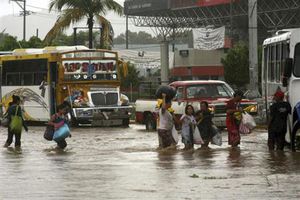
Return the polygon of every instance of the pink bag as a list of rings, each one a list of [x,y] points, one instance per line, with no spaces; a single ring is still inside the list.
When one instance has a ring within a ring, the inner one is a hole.
[[[240,122],[239,130],[240,134],[249,134],[250,132],[250,130],[245,124],[241,123]]]

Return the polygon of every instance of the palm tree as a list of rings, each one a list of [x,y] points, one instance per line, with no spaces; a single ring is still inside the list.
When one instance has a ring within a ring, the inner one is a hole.
[[[73,23],[73,24],[87,18],[87,22],[89,33],[89,48],[93,48],[93,38],[92,40],[94,22],[95,18],[102,27],[101,32],[101,45],[102,47],[107,45],[107,43],[112,42],[112,38],[110,36],[110,32],[112,31],[110,22],[105,18],[101,15],[105,15],[107,11],[113,11],[121,16],[123,13],[123,7],[114,0],[51,0],[49,7],[50,11],[54,9],[58,10],[61,13],[58,18],[55,24],[52,28],[47,34],[45,38],[45,43],[50,43],[56,36]]]

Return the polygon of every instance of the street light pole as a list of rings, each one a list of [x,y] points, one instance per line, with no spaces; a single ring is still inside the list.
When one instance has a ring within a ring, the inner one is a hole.
[[[26,0],[24,0],[23,11],[23,41],[26,41],[26,13],[27,15],[26,10]]]
[[[257,28],[257,0],[248,0],[248,9],[249,29],[249,61],[250,81],[250,89],[249,98],[256,98],[260,96],[258,89],[258,49]]]
[[[129,47],[128,43],[129,45],[129,37],[128,24],[128,15],[126,15],[126,31],[125,35],[126,45],[126,49],[130,48]]]

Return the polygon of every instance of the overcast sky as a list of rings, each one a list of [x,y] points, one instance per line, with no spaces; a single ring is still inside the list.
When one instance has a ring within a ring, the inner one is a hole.
[[[50,0],[27,0],[27,10],[34,12],[29,16],[27,16],[27,32],[26,30],[27,39],[36,34],[36,30],[39,29],[39,37],[43,38],[53,25],[57,17],[57,13],[49,13],[48,8]],[[7,0],[0,0],[0,32],[5,31],[5,32],[18,37],[18,39],[22,39],[23,31],[23,19],[20,15],[20,7],[14,2]],[[113,27],[116,35],[125,32],[125,17],[120,17],[112,13],[108,13],[106,18],[111,21]],[[129,30],[134,31],[146,31],[152,34],[151,30],[147,28],[143,28],[135,27],[130,20],[129,25]],[[123,6],[124,0],[115,0]],[[77,25],[84,26],[86,25],[86,20]],[[72,33],[72,29],[68,29],[66,33],[70,34]]]

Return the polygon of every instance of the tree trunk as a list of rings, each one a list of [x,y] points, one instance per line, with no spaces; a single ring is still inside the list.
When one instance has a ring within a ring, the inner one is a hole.
[[[93,16],[91,16],[88,18],[88,22],[89,36],[89,48],[92,49],[93,47],[93,24],[94,26]]]
[[[101,24],[100,39],[100,49],[105,49],[105,38],[104,33],[105,35],[104,31],[105,33],[105,28],[106,28],[104,23]]]

